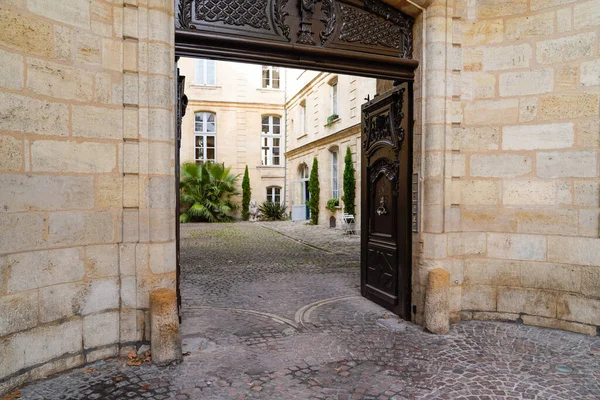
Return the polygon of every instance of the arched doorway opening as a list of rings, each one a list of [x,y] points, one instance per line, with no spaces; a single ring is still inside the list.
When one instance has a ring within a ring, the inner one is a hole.
[[[411,257],[412,237],[411,233],[410,180],[412,169],[413,82],[418,62],[412,59],[414,18],[380,1],[294,1],[264,0],[260,5],[247,1],[234,2],[236,20],[217,2],[178,0],[175,18],[175,47],[177,56],[195,57],[297,68],[302,68],[394,80],[396,88],[377,98],[366,97],[362,110],[361,183],[361,225],[368,228],[362,233],[361,252],[361,291],[363,295],[406,319],[411,319]],[[292,187],[292,219],[298,221],[310,218],[308,186],[309,167],[305,164],[298,167],[297,180]],[[362,26],[368,21],[363,30],[353,28],[357,23]]]
[[[308,165],[303,162],[298,166],[297,173],[297,179],[292,182],[292,221],[302,221],[310,219],[310,209],[309,205],[310,195],[308,188],[308,186],[310,171]]]

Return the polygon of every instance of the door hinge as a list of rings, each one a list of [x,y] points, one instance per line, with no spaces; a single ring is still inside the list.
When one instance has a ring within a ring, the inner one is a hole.
[[[417,305],[413,305],[412,308],[413,314],[416,314],[417,312]]]

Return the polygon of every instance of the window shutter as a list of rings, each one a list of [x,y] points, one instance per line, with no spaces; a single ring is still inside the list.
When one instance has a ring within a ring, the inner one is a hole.
[[[206,84],[209,85],[215,85],[216,83],[216,62],[213,60],[206,60],[206,70],[207,68],[206,77]]]
[[[206,60],[198,59],[196,60],[195,61],[195,83],[199,85],[205,84],[204,81],[204,61]]]

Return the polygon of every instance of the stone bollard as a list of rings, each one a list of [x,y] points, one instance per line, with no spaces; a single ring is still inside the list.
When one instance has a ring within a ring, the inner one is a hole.
[[[434,334],[445,334],[449,332],[449,296],[450,276],[449,272],[441,268],[437,268],[429,271],[426,292],[424,315],[425,319],[425,329]]]
[[[167,289],[157,289],[151,293],[150,298],[151,349],[153,362],[160,366],[182,361],[182,347],[178,314],[176,291]]]

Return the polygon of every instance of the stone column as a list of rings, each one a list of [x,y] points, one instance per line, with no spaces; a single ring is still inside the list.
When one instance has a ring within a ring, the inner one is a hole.
[[[182,345],[178,318],[176,294],[174,290],[164,289],[159,289],[152,292],[150,300],[151,340],[152,362],[160,366],[182,361]]]
[[[441,268],[436,268],[429,271],[426,291],[425,310],[425,327],[429,332],[437,334],[446,334],[449,330],[449,298],[450,274],[445,270]]]

